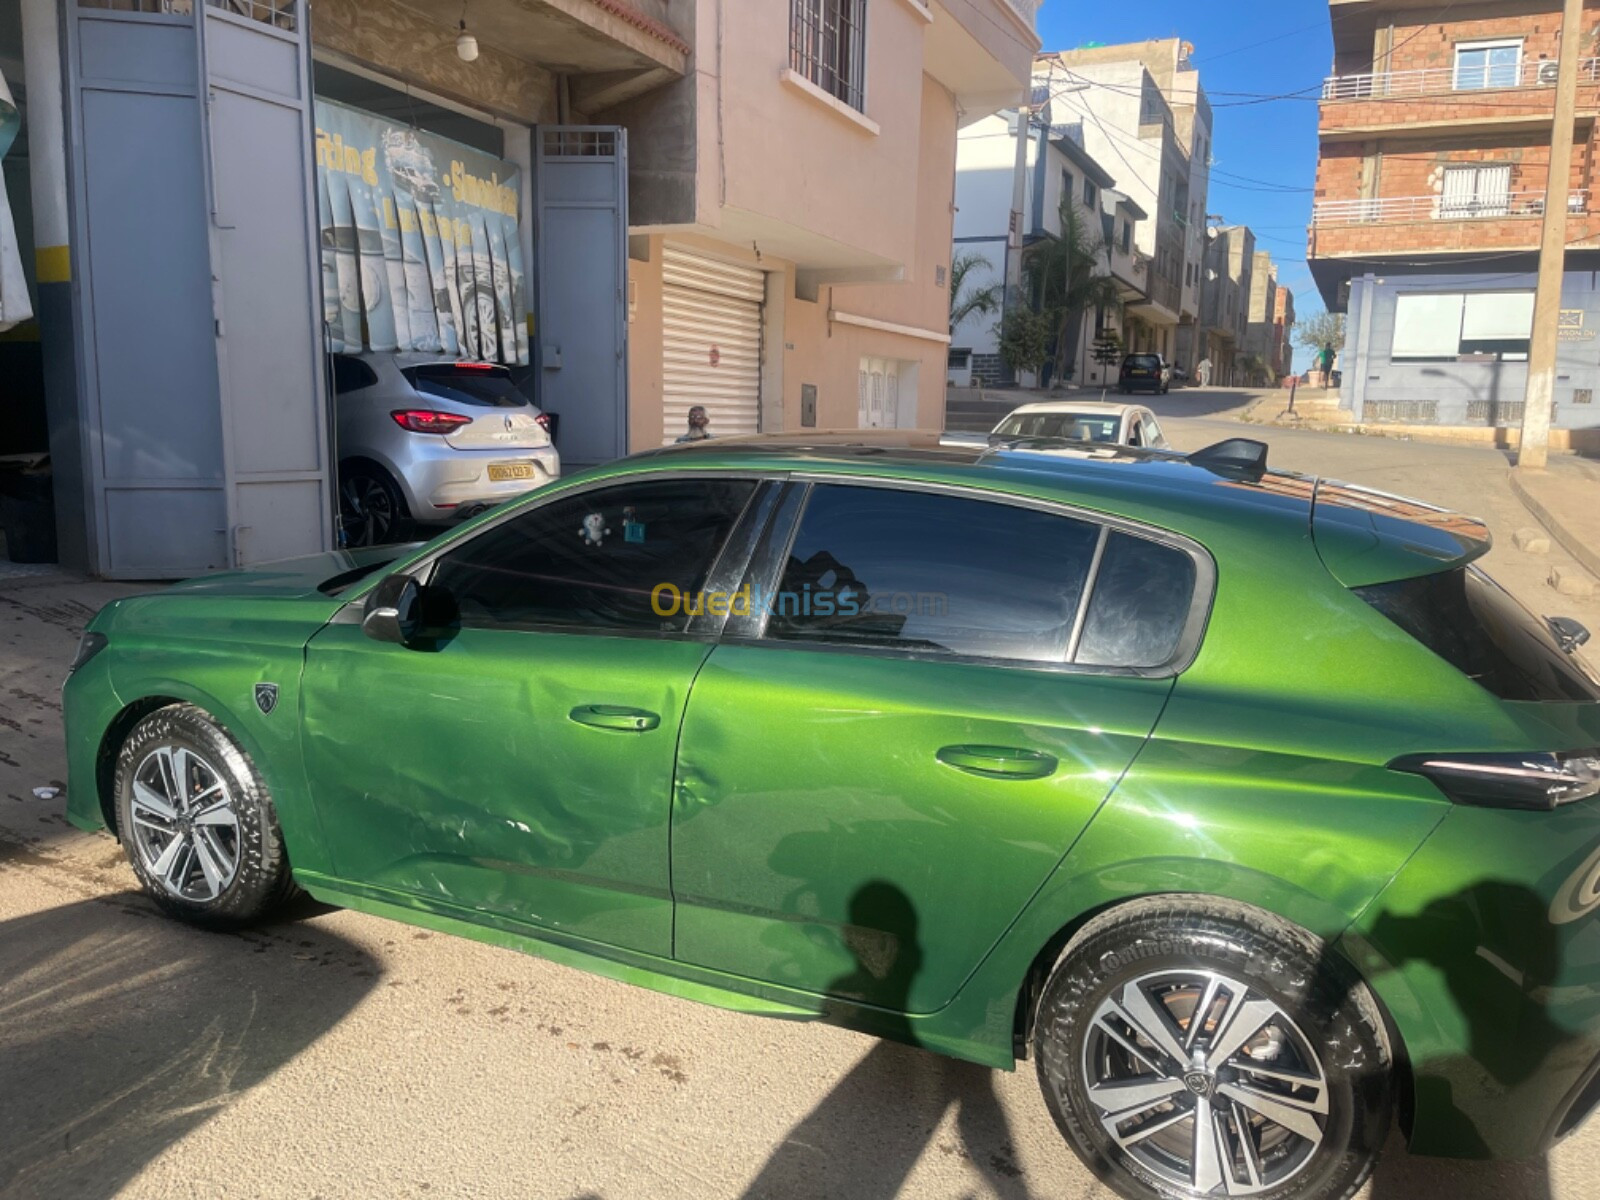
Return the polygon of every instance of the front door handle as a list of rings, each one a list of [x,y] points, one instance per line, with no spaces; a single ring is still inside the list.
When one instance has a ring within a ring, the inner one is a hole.
[[[636,708],[598,704],[575,707],[568,715],[573,722],[600,729],[627,732],[644,732],[656,729],[660,724],[659,714]]]
[[[1003,779],[1041,779],[1053,774],[1059,764],[1056,758],[1043,752],[1018,748],[982,745],[956,745],[941,748],[936,755],[939,761],[958,770],[988,778]]]

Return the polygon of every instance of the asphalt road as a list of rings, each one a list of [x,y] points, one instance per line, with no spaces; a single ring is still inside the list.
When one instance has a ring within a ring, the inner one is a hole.
[[[560,1197],[564,1198],[925,1197],[1073,1198],[1107,1196],[1064,1147],[1041,1103],[1030,1067],[997,1073],[827,1027],[734,1015],[602,980],[508,952],[306,902],[273,925],[244,934],[200,934],[160,918],[140,895],[115,843],[65,826],[61,801],[31,794],[64,774],[56,688],[83,621],[123,588],[44,577],[0,580],[0,1197]],[[1501,537],[1528,521],[1504,484],[1504,460],[1494,453],[1267,429],[1273,459],[1487,513]],[[1549,1164],[1465,1165],[1408,1158],[1395,1143],[1369,1193],[1384,1200],[1581,1200],[1595,1195],[1600,1172],[1600,1124],[1564,1143]],[[1224,419],[1237,395],[1186,391],[1159,400],[1171,437],[1183,448],[1246,431]],[[1540,602],[1544,563],[1501,547],[1493,566],[1524,596]]]

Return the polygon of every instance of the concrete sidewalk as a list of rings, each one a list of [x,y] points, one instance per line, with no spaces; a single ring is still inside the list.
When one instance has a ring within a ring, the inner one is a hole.
[[[1556,541],[1594,576],[1600,580],[1600,463],[1575,456],[1552,456],[1545,471],[1510,471],[1511,488]]]

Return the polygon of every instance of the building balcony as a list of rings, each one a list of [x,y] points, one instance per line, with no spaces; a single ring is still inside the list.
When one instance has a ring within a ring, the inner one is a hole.
[[[1330,76],[1322,86],[1319,131],[1324,141],[1382,132],[1435,131],[1442,126],[1494,127],[1498,129],[1546,127],[1553,114],[1557,64],[1554,60],[1532,60],[1513,66],[1474,67],[1446,67]],[[1586,58],[1579,62],[1578,112],[1592,114],[1600,110],[1600,58]]]
[[[1453,257],[1487,255],[1506,261],[1525,254],[1530,269],[1541,239],[1544,198],[1543,191],[1510,191],[1497,195],[1455,199],[1438,195],[1321,201],[1314,206],[1308,241],[1308,261],[1326,304],[1341,305],[1340,286],[1352,276],[1391,258],[1412,261],[1423,257],[1446,268]],[[1600,212],[1592,211],[1590,193],[1576,189],[1570,196],[1566,238],[1569,249],[1594,249],[1600,241]]]
[[[1453,198],[1437,193],[1424,196],[1359,198],[1320,201],[1313,205],[1312,227],[1400,223],[1481,221],[1544,216],[1545,191],[1532,191],[1510,191],[1487,196],[1482,195]],[[1569,193],[1568,210],[1570,214],[1586,214],[1588,210],[1588,191],[1575,190]]]
[[[925,14],[926,30],[922,40],[924,56],[923,69],[953,93],[961,107],[973,121],[1000,108],[1015,105],[1031,79],[1033,59],[1040,45],[1036,30],[1036,13],[1040,0],[902,0],[910,10]]]

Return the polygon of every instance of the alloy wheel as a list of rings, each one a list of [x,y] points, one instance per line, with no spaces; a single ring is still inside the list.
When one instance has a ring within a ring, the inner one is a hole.
[[[201,755],[180,744],[163,744],[148,752],[133,775],[131,804],[132,836],[144,869],[172,895],[186,901],[212,901],[230,885],[238,871],[241,843],[239,822],[232,794],[221,773]]]
[[[383,544],[391,534],[396,516],[392,497],[381,481],[365,474],[357,474],[341,481],[340,489],[341,507],[347,543],[352,546],[369,546]]]
[[[1329,1110],[1329,1082],[1311,1042],[1279,1004],[1241,982],[1215,972],[1195,969],[1153,973],[1124,984],[1098,1008],[1084,1045],[1084,1075],[1088,1096],[1107,1134],[1147,1172],[1193,1196],[1250,1196],[1278,1188],[1305,1169],[1323,1142]]]

